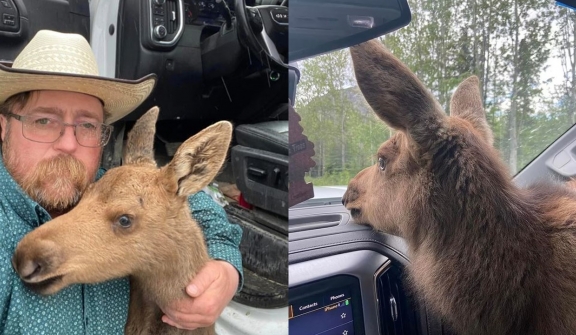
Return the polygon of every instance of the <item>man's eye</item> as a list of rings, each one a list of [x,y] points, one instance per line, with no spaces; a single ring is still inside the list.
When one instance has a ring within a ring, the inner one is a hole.
[[[51,123],[52,121],[51,119],[47,118],[39,118],[34,120],[34,123],[38,125],[47,125]]]
[[[97,125],[93,123],[86,122],[84,123],[80,123],[79,126],[87,130],[95,130],[99,127]]]

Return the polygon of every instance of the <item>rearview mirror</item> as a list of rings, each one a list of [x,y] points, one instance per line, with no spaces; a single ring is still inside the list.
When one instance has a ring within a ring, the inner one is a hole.
[[[411,13],[406,0],[291,0],[289,10],[289,63],[305,58],[358,44],[385,34],[407,25],[411,19]]]

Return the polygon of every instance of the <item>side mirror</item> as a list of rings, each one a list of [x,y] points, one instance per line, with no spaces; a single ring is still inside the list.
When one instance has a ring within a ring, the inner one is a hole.
[[[337,0],[291,0],[289,10],[289,63],[302,59],[355,45],[377,37],[406,26],[411,20],[411,13],[406,0],[355,0],[351,1]]]

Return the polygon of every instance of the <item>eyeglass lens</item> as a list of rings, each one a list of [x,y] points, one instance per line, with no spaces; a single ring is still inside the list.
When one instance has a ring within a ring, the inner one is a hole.
[[[47,143],[55,142],[63,133],[66,126],[73,126],[75,129],[75,135],[79,144],[86,147],[97,147],[105,145],[108,141],[110,134],[110,127],[104,124],[93,122],[83,122],[75,124],[66,124],[57,119],[31,115],[32,116],[22,116],[21,119],[23,126],[23,136],[32,141]]]

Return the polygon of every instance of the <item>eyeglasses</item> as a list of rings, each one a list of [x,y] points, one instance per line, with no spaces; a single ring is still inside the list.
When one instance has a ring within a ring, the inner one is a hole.
[[[99,122],[82,122],[71,124],[65,123],[57,119],[41,116],[32,115],[30,116],[24,116],[11,113],[7,113],[7,117],[12,117],[21,122],[23,136],[28,140],[41,143],[52,143],[58,140],[64,133],[66,125],[74,128],[74,133],[77,141],[81,146],[94,148],[103,146],[108,143],[113,127]]]

